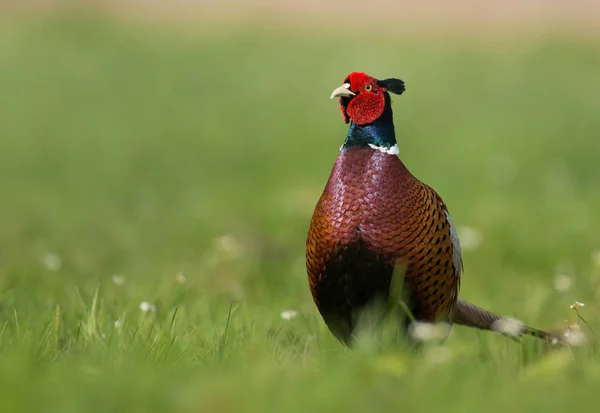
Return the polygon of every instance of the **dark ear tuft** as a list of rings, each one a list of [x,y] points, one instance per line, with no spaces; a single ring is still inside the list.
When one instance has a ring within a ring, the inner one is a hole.
[[[405,86],[404,81],[394,78],[390,78],[388,79],[382,80],[378,82],[379,84],[388,90],[388,91],[398,95],[402,94],[405,90]]]

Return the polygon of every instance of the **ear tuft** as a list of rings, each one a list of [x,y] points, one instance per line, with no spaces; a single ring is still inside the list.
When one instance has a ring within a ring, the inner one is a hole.
[[[402,80],[394,78],[390,78],[388,79],[382,80],[378,82],[381,86],[387,89],[388,91],[398,95],[402,94],[405,90],[405,84]]]

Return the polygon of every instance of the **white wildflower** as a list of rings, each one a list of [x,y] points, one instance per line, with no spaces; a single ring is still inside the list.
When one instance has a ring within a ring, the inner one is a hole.
[[[572,324],[563,334],[563,338],[564,342],[570,346],[577,347],[584,345],[587,341],[585,334],[581,330],[580,324]]]
[[[120,320],[116,320],[114,323],[114,327],[117,328],[117,329],[121,327],[121,322]]]
[[[447,323],[412,322],[409,328],[409,333],[412,338],[418,340],[424,341],[441,340],[445,340],[448,336],[450,332],[450,325]]]
[[[156,310],[156,306],[145,301],[143,302],[141,302],[139,307],[142,312],[150,312],[148,311],[155,312]]]
[[[177,283],[182,284],[186,282],[186,278],[182,272],[180,272],[176,274],[175,279]]]
[[[572,282],[571,277],[565,274],[556,274],[554,278],[554,287],[556,291],[560,293],[564,293],[570,290],[572,285]]]
[[[286,311],[281,312],[280,317],[285,320],[290,320],[298,316],[298,312],[294,310],[288,310]]]
[[[482,237],[481,233],[478,229],[468,226],[458,226],[457,230],[459,237],[461,248],[464,251],[472,251],[478,249],[482,242]]]
[[[491,327],[493,331],[513,337],[520,336],[524,332],[525,326],[520,320],[513,318],[503,318],[493,322]]]
[[[61,259],[57,254],[53,253],[46,253],[43,259],[44,266],[49,270],[52,271],[56,271],[60,269],[62,265],[62,261]]]
[[[122,286],[125,282],[125,277],[121,275],[113,275],[112,277],[112,281],[115,285],[120,286]]]
[[[585,306],[585,304],[581,302],[575,301],[574,303],[570,305],[570,308],[573,309],[577,309]]]

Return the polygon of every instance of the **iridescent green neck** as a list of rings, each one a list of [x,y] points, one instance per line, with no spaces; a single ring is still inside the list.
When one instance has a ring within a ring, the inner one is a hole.
[[[366,125],[358,125],[352,121],[349,129],[347,137],[341,149],[344,150],[356,146],[361,146],[374,148],[386,153],[393,154],[398,154],[398,150],[391,109],[386,109],[382,115],[373,123]]]

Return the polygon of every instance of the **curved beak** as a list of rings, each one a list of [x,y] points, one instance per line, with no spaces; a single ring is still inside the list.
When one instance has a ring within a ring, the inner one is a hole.
[[[356,94],[350,90],[349,91],[350,85],[349,83],[344,83],[343,85],[335,89],[332,93],[330,99],[332,99],[338,97],[346,97],[355,96]]]

